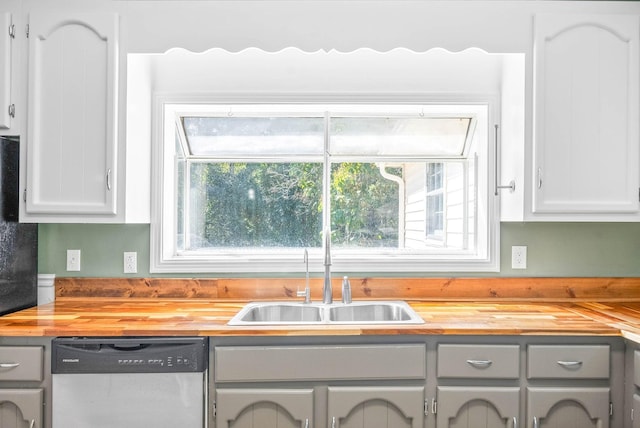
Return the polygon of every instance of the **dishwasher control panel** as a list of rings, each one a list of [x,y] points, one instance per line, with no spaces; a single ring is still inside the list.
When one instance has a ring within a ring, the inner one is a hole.
[[[201,372],[206,371],[208,359],[208,339],[203,337],[131,337],[124,338],[70,337],[68,338],[54,338],[52,342],[52,373],[164,373],[187,372]]]

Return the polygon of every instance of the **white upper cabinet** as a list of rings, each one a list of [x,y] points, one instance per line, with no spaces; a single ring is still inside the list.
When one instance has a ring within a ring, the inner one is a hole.
[[[19,0],[3,0],[0,4],[0,135],[9,135],[16,136],[21,134],[26,118],[26,99],[21,98],[25,95],[23,89],[24,81],[22,74],[21,54],[26,38],[26,34],[21,14],[21,4]]]
[[[15,36],[15,28],[12,23],[12,13],[0,11],[0,129],[9,129],[11,126],[11,119],[15,113],[15,106],[12,106],[11,97],[11,79],[12,57],[12,40]]]
[[[543,14],[535,16],[534,63],[533,206],[534,218],[549,215],[557,219],[578,220],[636,218],[639,208],[639,136],[638,125],[640,98],[639,89],[639,30],[640,20],[637,15],[601,15]]]
[[[38,216],[57,215],[71,215],[75,221],[100,215],[103,219],[115,216],[117,196],[117,152],[118,34],[118,16],[110,13],[76,14],[68,12],[60,15],[48,13],[31,13],[29,17],[29,84],[26,195],[26,217],[39,220]]]

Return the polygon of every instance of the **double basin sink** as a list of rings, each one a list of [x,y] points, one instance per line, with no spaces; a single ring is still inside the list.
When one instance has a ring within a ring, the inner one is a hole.
[[[401,324],[423,324],[424,320],[404,301],[354,301],[350,303],[336,303],[330,304],[294,302],[257,302],[249,303],[242,309],[229,321],[228,325],[233,326],[262,325],[296,325],[359,324],[390,324],[394,325]]]

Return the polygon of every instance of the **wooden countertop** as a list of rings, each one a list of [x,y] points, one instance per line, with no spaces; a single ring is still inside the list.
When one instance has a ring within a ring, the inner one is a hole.
[[[80,298],[64,297],[50,303],[0,317],[0,336],[156,336],[165,335],[246,336],[375,335],[555,335],[624,336],[640,342],[640,300],[595,302],[553,301],[427,301],[414,300],[408,302],[425,321],[424,325],[398,326],[376,326],[348,325],[231,327],[226,324],[246,302],[209,299],[105,298]]]

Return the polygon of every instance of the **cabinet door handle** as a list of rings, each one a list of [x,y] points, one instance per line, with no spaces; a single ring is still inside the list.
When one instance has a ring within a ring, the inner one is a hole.
[[[111,182],[111,169],[110,167],[107,171],[106,178],[106,182],[107,190],[109,190],[110,191],[112,187]]]
[[[517,417],[513,416],[515,417],[512,417],[512,428],[517,428]]]
[[[564,361],[561,360],[557,361],[557,364],[565,368],[570,369],[577,369],[581,367],[583,363],[582,361]]]
[[[470,359],[465,361],[472,366],[476,368],[487,368],[491,366],[493,361],[489,360],[478,360]]]
[[[534,416],[533,419],[533,428],[539,428],[538,418]]]
[[[538,189],[541,189],[542,187],[542,172],[541,168],[538,168],[537,173],[537,185]]]
[[[305,421],[304,428],[309,428],[309,418],[306,418]]]
[[[19,363],[0,363],[0,368],[9,369],[15,368],[19,366],[21,364]]]
[[[511,180],[508,185],[500,185],[498,182],[499,171],[500,167],[499,156],[499,125],[495,124],[494,126],[495,132],[494,138],[495,138],[494,164],[494,182],[495,188],[494,195],[498,196],[500,189],[510,189],[511,193],[515,191],[515,187],[516,185],[514,180]]]
[[[35,419],[32,419],[30,422],[29,428],[35,428],[35,421],[36,423]]]
[[[336,417],[332,417],[332,421],[331,428],[336,428]]]

